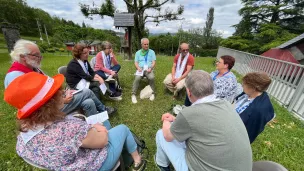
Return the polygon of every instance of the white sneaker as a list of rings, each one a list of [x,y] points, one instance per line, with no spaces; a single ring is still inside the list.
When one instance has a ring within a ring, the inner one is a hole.
[[[137,103],[137,100],[135,95],[133,95],[131,96],[132,100],[132,103],[135,103],[133,104]]]
[[[151,100],[149,101],[153,101],[155,99],[155,95],[153,94],[152,94],[149,99]]]

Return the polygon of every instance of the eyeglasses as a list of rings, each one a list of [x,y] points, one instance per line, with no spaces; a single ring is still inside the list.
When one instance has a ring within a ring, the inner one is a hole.
[[[216,60],[216,63],[222,63],[218,60]]]
[[[148,44],[141,44],[144,45],[150,45]]]
[[[37,58],[43,58],[43,56],[42,55],[30,54],[26,54],[32,56],[33,56]]]
[[[188,52],[190,50],[188,49],[181,49],[182,52]]]

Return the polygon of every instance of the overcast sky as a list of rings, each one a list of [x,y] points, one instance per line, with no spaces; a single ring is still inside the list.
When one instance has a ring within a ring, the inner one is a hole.
[[[206,17],[210,7],[215,7],[215,14],[213,28],[222,33],[223,37],[227,37],[231,35],[235,30],[231,26],[238,23],[241,18],[238,14],[238,10],[242,7],[240,0],[175,0],[175,3],[169,3],[164,6],[164,8],[171,7],[169,8],[176,9],[180,4],[184,5],[184,12],[182,16],[185,20],[179,21],[161,22],[157,27],[155,23],[149,23],[146,25],[151,33],[176,33],[179,27],[182,27],[185,31],[191,28],[204,27],[206,19]],[[84,20],[84,22],[92,27],[100,29],[111,29],[116,31],[120,31],[113,27],[113,19],[109,17],[102,19],[98,16],[94,16],[92,20],[85,18],[82,14],[80,10],[79,3],[83,3],[91,5],[98,5],[105,0],[27,0],[28,5],[32,7],[40,8],[47,12],[53,16],[54,15],[67,20],[71,20],[76,23],[81,24]],[[127,12],[126,6],[123,0],[114,0],[115,5],[119,12]],[[156,11],[150,10],[147,14],[152,14]]]

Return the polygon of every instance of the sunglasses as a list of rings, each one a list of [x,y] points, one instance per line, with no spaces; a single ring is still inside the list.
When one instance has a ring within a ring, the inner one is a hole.
[[[181,49],[182,52],[188,52],[190,50],[188,49]]]

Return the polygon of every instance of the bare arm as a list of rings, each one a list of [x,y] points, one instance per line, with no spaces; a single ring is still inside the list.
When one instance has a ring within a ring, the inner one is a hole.
[[[94,75],[94,80],[100,82],[98,83],[103,84],[104,82],[103,78],[102,78],[97,74]]]
[[[152,61],[151,69],[154,69],[155,68],[155,64],[156,64],[155,60]]]
[[[85,138],[82,142],[82,143],[81,147],[86,148],[96,149],[97,148],[104,148],[108,143],[108,135],[107,131],[100,131],[98,132],[96,128],[92,127],[88,132],[87,136]]]
[[[138,62],[135,62],[135,66],[138,71],[141,71],[141,67],[140,69]]]
[[[172,77],[173,78],[175,78],[176,67],[176,63],[173,63],[173,66],[171,71]],[[172,78],[172,80],[173,80],[173,79]]]
[[[172,134],[170,130],[171,124],[168,120],[164,120],[163,123],[162,132],[163,130],[164,137],[167,142],[170,142],[174,140],[173,134]]]
[[[175,117],[169,113],[166,113],[162,115],[163,126],[162,128],[165,140],[169,142],[173,141],[174,139],[174,138],[170,130],[171,125],[171,121],[172,123],[175,119]]]

